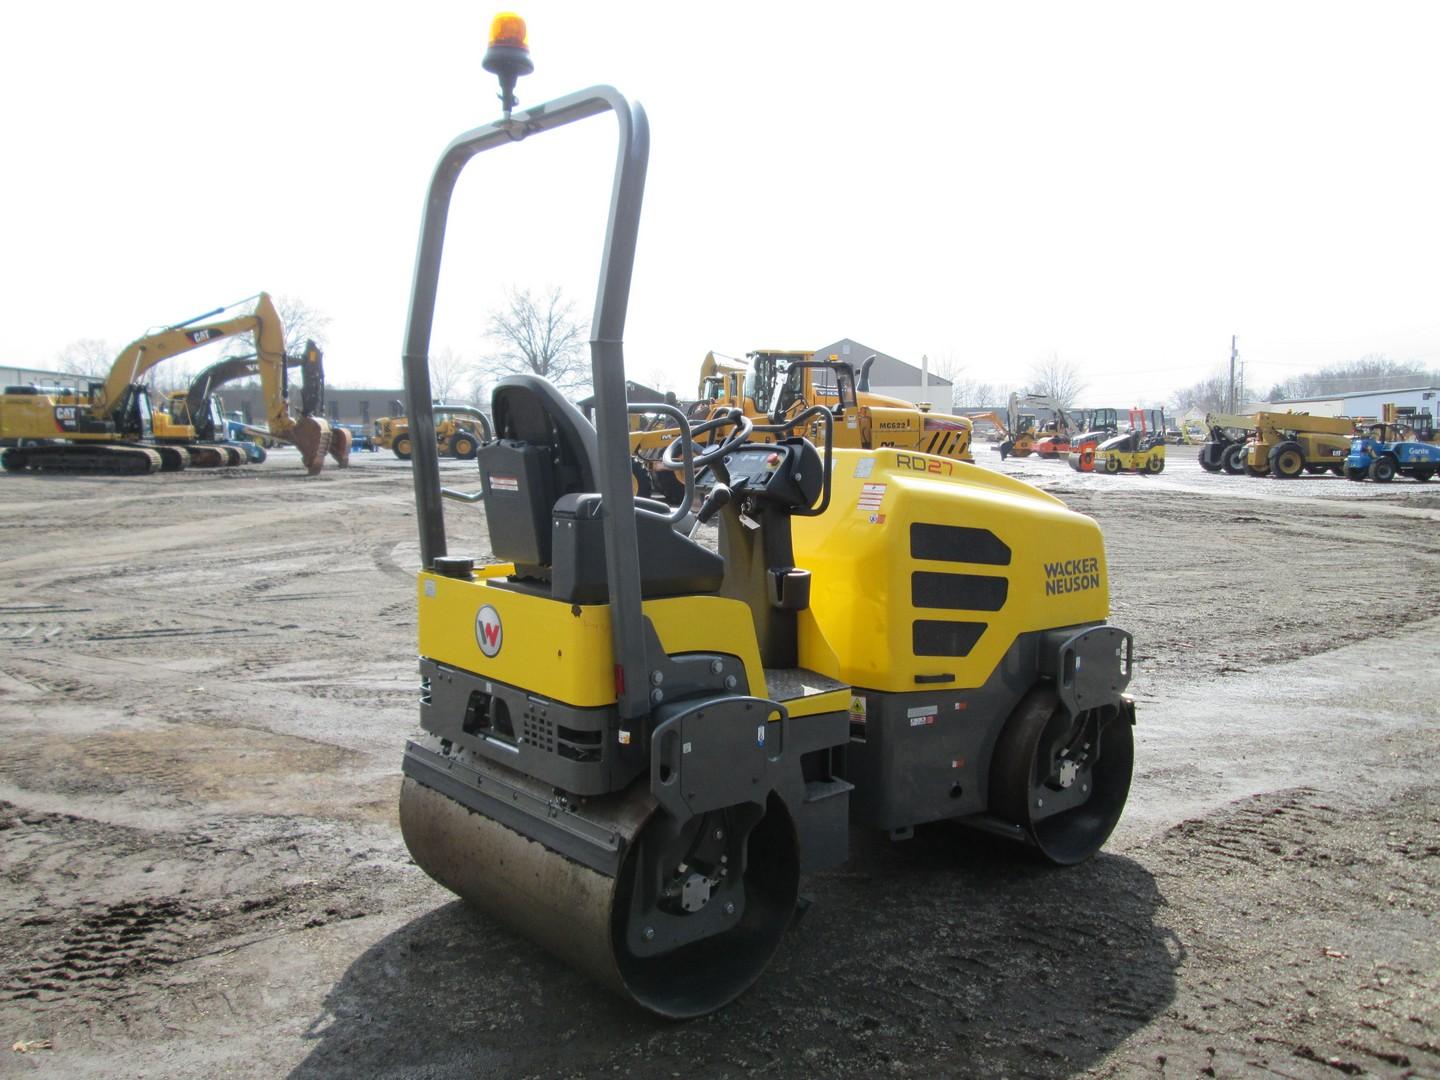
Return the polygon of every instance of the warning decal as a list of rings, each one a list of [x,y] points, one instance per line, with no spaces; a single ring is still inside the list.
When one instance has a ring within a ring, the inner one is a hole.
[[[906,711],[910,727],[926,726],[935,724],[938,714],[938,705],[933,705],[912,708]]]

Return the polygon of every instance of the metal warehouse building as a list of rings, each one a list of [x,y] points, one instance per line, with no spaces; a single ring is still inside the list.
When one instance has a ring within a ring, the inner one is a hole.
[[[1254,404],[1250,409],[1286,409],[1324,416],[1346,416],[1358,418],[1379,418],[1383,404],[1392,403],[1403,410],[1410,408],[1420,412],[1428,411],[1433,418],[1440,414],[1440,386],[1427,386],[1356,392],[1312,398],[1289,399],[1275,402]]]

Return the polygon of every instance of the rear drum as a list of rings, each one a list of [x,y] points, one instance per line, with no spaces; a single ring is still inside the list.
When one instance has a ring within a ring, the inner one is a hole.
[[[1128,712],[1118,708],[1096,709],[1071,718],[1052,686],[1043,683],[1030,691],[1011,714],[997,744],[990,771],[990,805],[993,813],[1021,827],[1041,856],[1058,865],[1071,865],[1091,857],[1103,846],[1121,816],[1128,795],[1133,767],[1133,733]]]

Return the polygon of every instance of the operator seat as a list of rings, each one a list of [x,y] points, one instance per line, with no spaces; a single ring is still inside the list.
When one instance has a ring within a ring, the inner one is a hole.
[[[512,375],[498,383],[491,398],[495,438],[477,453],[493,555],[517,566],[513,581],[546,587],[551,598],[572,603],[604,603],[608,595],[595,427],[549,381],[533,375]],[[642,598],[717,592],[723,581],[724,562],[718,555],[675,531],[666,519],[671,508],[660,501],[635,498]]]

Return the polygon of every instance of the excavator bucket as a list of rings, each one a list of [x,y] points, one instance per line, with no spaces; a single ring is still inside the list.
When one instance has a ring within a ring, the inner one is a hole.
[[[353,438],[352,432],[345,428],[336,426],[331,429],[331,440],[328,451],[339,467],[348,467]]]
[[[302,417],[295,425],[288,438],[300,451],[303,465],[309,475],[317,475],[322,471],[326,455],[330,448],[333,434],[331,427],[326,421],[315,417]]]

